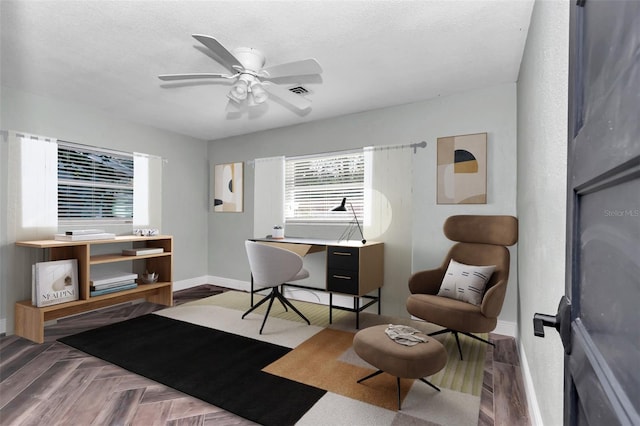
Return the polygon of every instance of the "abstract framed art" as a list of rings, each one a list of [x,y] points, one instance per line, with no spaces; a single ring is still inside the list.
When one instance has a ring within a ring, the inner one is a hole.
[[[214,166],[214,212],[243,212],[243,162],[237,162],[235,163],[220,164]]]
[[[487,200],[487,133],[472,134],[437,138],[437,204],[486,204]]]

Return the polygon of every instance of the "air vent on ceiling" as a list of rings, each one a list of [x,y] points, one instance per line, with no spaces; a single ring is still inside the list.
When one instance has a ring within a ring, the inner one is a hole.
[[[288,90],[292,92],[300,95],[304,95],[310,93],[310,90],[309,90],[304,87],[300,85],[289,88]]]

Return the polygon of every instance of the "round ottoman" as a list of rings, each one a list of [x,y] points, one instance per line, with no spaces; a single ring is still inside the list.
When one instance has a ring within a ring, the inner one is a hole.
[[[446,366],[447,356],[445,348],[439,341],[432,337],[420,333],[416,335],[427,339],[426,343],[419,343],[413,346],[407,346],[397,343],[387,336],[385,332],[387,325],[379,325],[360,330],[354,337],[353,346],[354,350],[362,359],[379,370],[358,380],[358,384],[383,372],[396,376],[398,392],[398,410],[401,410],[400,387],[400,378],[418,379],[440,392],[439,388],[423,378],[436,373]]]

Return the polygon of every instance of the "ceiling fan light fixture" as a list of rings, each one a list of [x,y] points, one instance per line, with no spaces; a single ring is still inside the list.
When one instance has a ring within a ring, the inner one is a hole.
[[[236,102],[241,102],[247,98],[248,92],[248,85],[246,81],[239,79],[233,86],[227,96],[232,100]]]
[[[251,94],[252,92],[253,102],[256,104],[261,104],[265,102],[268,98],[268,94],[264,89],[261,84],[256,82],[250,86]]]

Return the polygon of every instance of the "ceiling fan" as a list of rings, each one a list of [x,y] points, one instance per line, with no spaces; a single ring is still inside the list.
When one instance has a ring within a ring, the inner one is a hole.
[[[233,54],[214,38],[210,36],[198,34],[191,35],[214,53],[215,59],[221,64],[231,71],[231,74],[207,73],[173,74],[166,74],[157,76],[164,81],[169,81],[189,79],[226,79],[235,81],[227,96],[229,100],[228,107],[237,108],[244,104],[251,106],[262,104],[272,95],[302,112],[312,106],[309,100],[298,94],[294,93],[270,80],[298,76],[319,74],[323,71],[316,59],[307,59],[271,66],[264,68],[265,56],[256,49],[245,47],[234,49]]]

